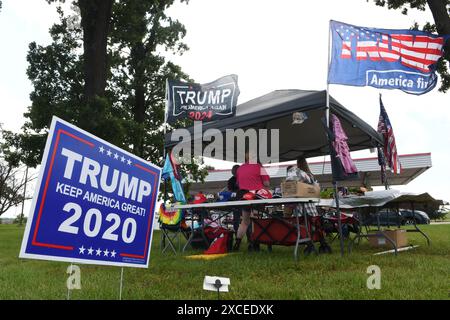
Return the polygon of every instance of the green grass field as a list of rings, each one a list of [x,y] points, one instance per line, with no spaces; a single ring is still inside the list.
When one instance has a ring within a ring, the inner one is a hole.
[[[410,243],[420,245],[416,249],[400,253],[396,258],[393,254],[377,256],[372,256],[377,250],[369,247],[365,240],[344,258],[340,257],[337,240],[333,244],[334,254],[302,257],[297,264],[293,260],[292,247],[275,246],[272,253],[267,252],[266,247],[262,246],[263,251],[258,253],[248,253],[243,247],[240,252],[217,260],[203,261],[186,259],[184,255],[194,254],[194,251],[176,255],[169,253],[161,254],[159,244],[161,235],[155,231],[152,249],[150,265],[149,269],[129,268],[124,269],[123,299],[216,299],[216,293],[202,290],[203,279],[205,275],[225,276],[231,279],[230,292],[222,294],[222,299],[450,299],[450,225],[423,226],[424,231],[431,237],[432,245],[428,247],[424,238],[417,234],[408,234]],[[68,263],[64,263],[19,259],[18,256],[24,228],[13,225],[0,225],[0,299],[66,299],[67,293],[66,283]],[[81,290],[72,290],[71,299],[117,299],[119,292],[120,268],[85,265],[81,265]],[[366,271],[369,265],[378,265],[381,269],[381,290],[369,290],[366,286],[368,275]]]

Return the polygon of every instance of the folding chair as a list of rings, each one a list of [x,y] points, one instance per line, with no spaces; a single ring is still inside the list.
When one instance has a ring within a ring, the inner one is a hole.
[[[182,234],[187,239],[186,232],[187,232],[183,227],[183,214],[182,210],[177,210],[171,211],[167,211],[163,203],[161,206],[159,212],[159,218],[161,234],[161,251],[164,253],[169,247],[176,255],[177,251],[175,244],[176,240],[178,243],[178,251],[180,251],[181,247],[180,239]]]
[[[178,251],[180,250],[180,246],[181,246],[180,242],[181,228],[179,225],[172,225],[160,224],[161,236],[161,249],[163,253],[169,248],[171,248],[176,255],[177,251],[177,250],[174,243],[177,239],[178,245]]]
[[[210,243],[207,238],[204,231],[204,219],[208,216],[207,212],[203,209],[196,209],[192,210],[188,210],[188,213],[185,220],[190,220],[191,228],[184,233],[187,240],[182,250],[184,252],[189,245],[194,249],[206,249],[209,247]]]

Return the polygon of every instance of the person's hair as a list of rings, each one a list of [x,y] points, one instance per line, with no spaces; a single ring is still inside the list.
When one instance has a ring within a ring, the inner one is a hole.
[[[237,164],[233,166],[231,170],[232,175],[235,176],[239,167],[241,166],[239,165],[237,165]]]
[[[294,167],[291,165],[289,165],[286,170],[287,172],[292,168]]]
[[[297,167],[303,171],[307,173],[311,174],[311,172],[308,164],[305,158],[303,157],[299,157],[297,160]]]
[[[257,152],[254,150],[250,149],[246,149],[245,154],[245,161],[246,163],[250,163],[250,161],[252,161],[256,160],[256,163],[260,163],[258,158],[257,156]]]

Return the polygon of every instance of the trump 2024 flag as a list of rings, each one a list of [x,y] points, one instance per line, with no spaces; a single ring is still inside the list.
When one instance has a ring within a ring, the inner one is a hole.
[[[385,89],[398,89],[408,93],[419,95],[430,91],[437,85],[437,76],[435,72],[437,61],[443,56],[443,46],[450,35],[440,36],[416,30],[400,30],[378,29],[355,26],[331,20],[330,25],[332,36],[332,50],[328,78],[328,83],[356,86],[370,86]]]

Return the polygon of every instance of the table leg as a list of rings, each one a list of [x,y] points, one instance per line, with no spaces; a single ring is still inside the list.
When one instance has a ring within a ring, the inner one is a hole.
[[[299,205],[297,205],[294,210],[294,213],[296,217],[296,221],[297,235],[296,243],[294,251],[294,256],[295,262],[298,262],[298,247],[299,245],[301,232],[300,232],[299,213]]]

